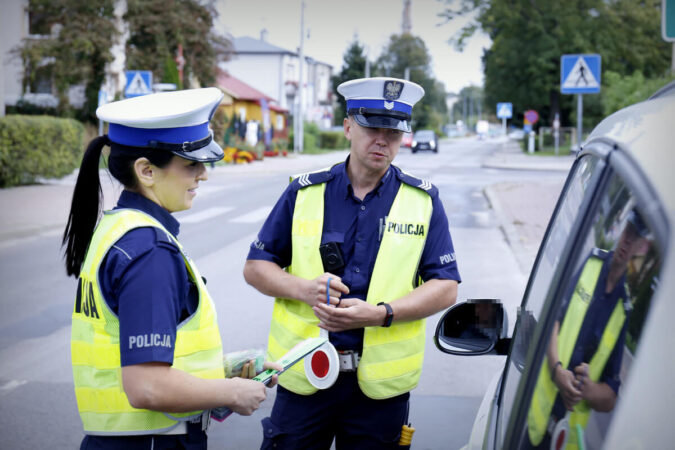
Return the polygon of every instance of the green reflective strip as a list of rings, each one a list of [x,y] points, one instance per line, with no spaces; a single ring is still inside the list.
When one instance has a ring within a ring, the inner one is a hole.
[[[222,347],[219,346],[196,352],[190,355],[178,358],[174,357],[173,367],[196,375],[197,372],[202,372],[217,369],[220,364],[214,364],[214,361],[222,361],[223,354],[222,351]],[[224,373],[221,369],[219,378],[222,378]]]
[[[85,433],[89,434],[112,435],[130,435],[153,434],[157,432],[167,431],[176,425],[178,421],[170,419],[162,413],[143,410],[137,410],[123,413],[95,413],[87,411],[81,411],[80,414],[83,421]]]
[[[394,323],[389,327],[371,327],[364,339],[364,343],[370,347],[373,346],[388,345],[398,352],[400,347],[397,343],[404,343],[413,339],[419,339],[420,335],[423,335],[425,331],[425,319],[415,321]]]
[[[114,388],[121,389],[120,383],[121,377],[121,368],[103,370],[88,366],[73,366],[73,376],[75,386],[86,388],[100,388],[104,389],[109,388]]]

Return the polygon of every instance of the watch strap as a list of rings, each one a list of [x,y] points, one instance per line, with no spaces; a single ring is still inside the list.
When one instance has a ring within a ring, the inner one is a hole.
[[[385,327],[390,327],[392,323],[394,314],[393,315],[393,310],[390,304],[384,302],[380,302],[376,305],[378,306],[382,305],[385,307],[386,311],[386,315],[383,324],[380,326]]]

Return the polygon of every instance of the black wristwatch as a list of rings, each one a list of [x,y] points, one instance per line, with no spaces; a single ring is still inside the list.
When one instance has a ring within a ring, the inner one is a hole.
[[[394,314],[393,315],[393,310],[391,306],[387,303],[383,302],[378,302],[377,306],[383,305],[385,307],[386,311],[386,315],[384,321],[382,325],[384,327],[390,327],[392,323]]]

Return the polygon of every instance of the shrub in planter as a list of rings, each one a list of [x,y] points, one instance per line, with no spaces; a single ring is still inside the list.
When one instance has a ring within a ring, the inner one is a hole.
[[[82,157],[84,126],[77,120],[43,116],[8,115],[0,119],[0,187],[5,187],[33,183],[37,177],[59,177],[67,175],[79,166]]]

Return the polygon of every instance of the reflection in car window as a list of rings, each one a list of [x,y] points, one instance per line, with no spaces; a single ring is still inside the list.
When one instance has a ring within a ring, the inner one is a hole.
[[[570,180],[552,226],[543,245],[541,256],[531,275],[530,285],[523,303],[525,309],[520,311],[519,324],[513,345],[503,387],[498,430],[498,443],[504,438],[503,434],[514,404],[514,400],[529,347],[533,343],[532,336],[554,274],[558,268],[559,259],[563,251],[566,241],[582,203],[586,192],[596,181],[599,175],[601,164],[596,156],[588,155],[579,160],[575,167],[575,171]]]
[[[549,332],[545,355],[531,367],[538,367],[537,379],[530,399],[526,422],[520,438],[520,448],[550,448],[551,442],[566,443],[565,448],[601,448],[614,410],[620,399],[620,389],[628,375],[651,298],[657,283],[660,264],[659,250],[633,196],[617,175],[613,175],[597,207],[582,247],[574,256],[573,272],[563,283],[562,296],[555,301],[553,311],[555,322]]]

